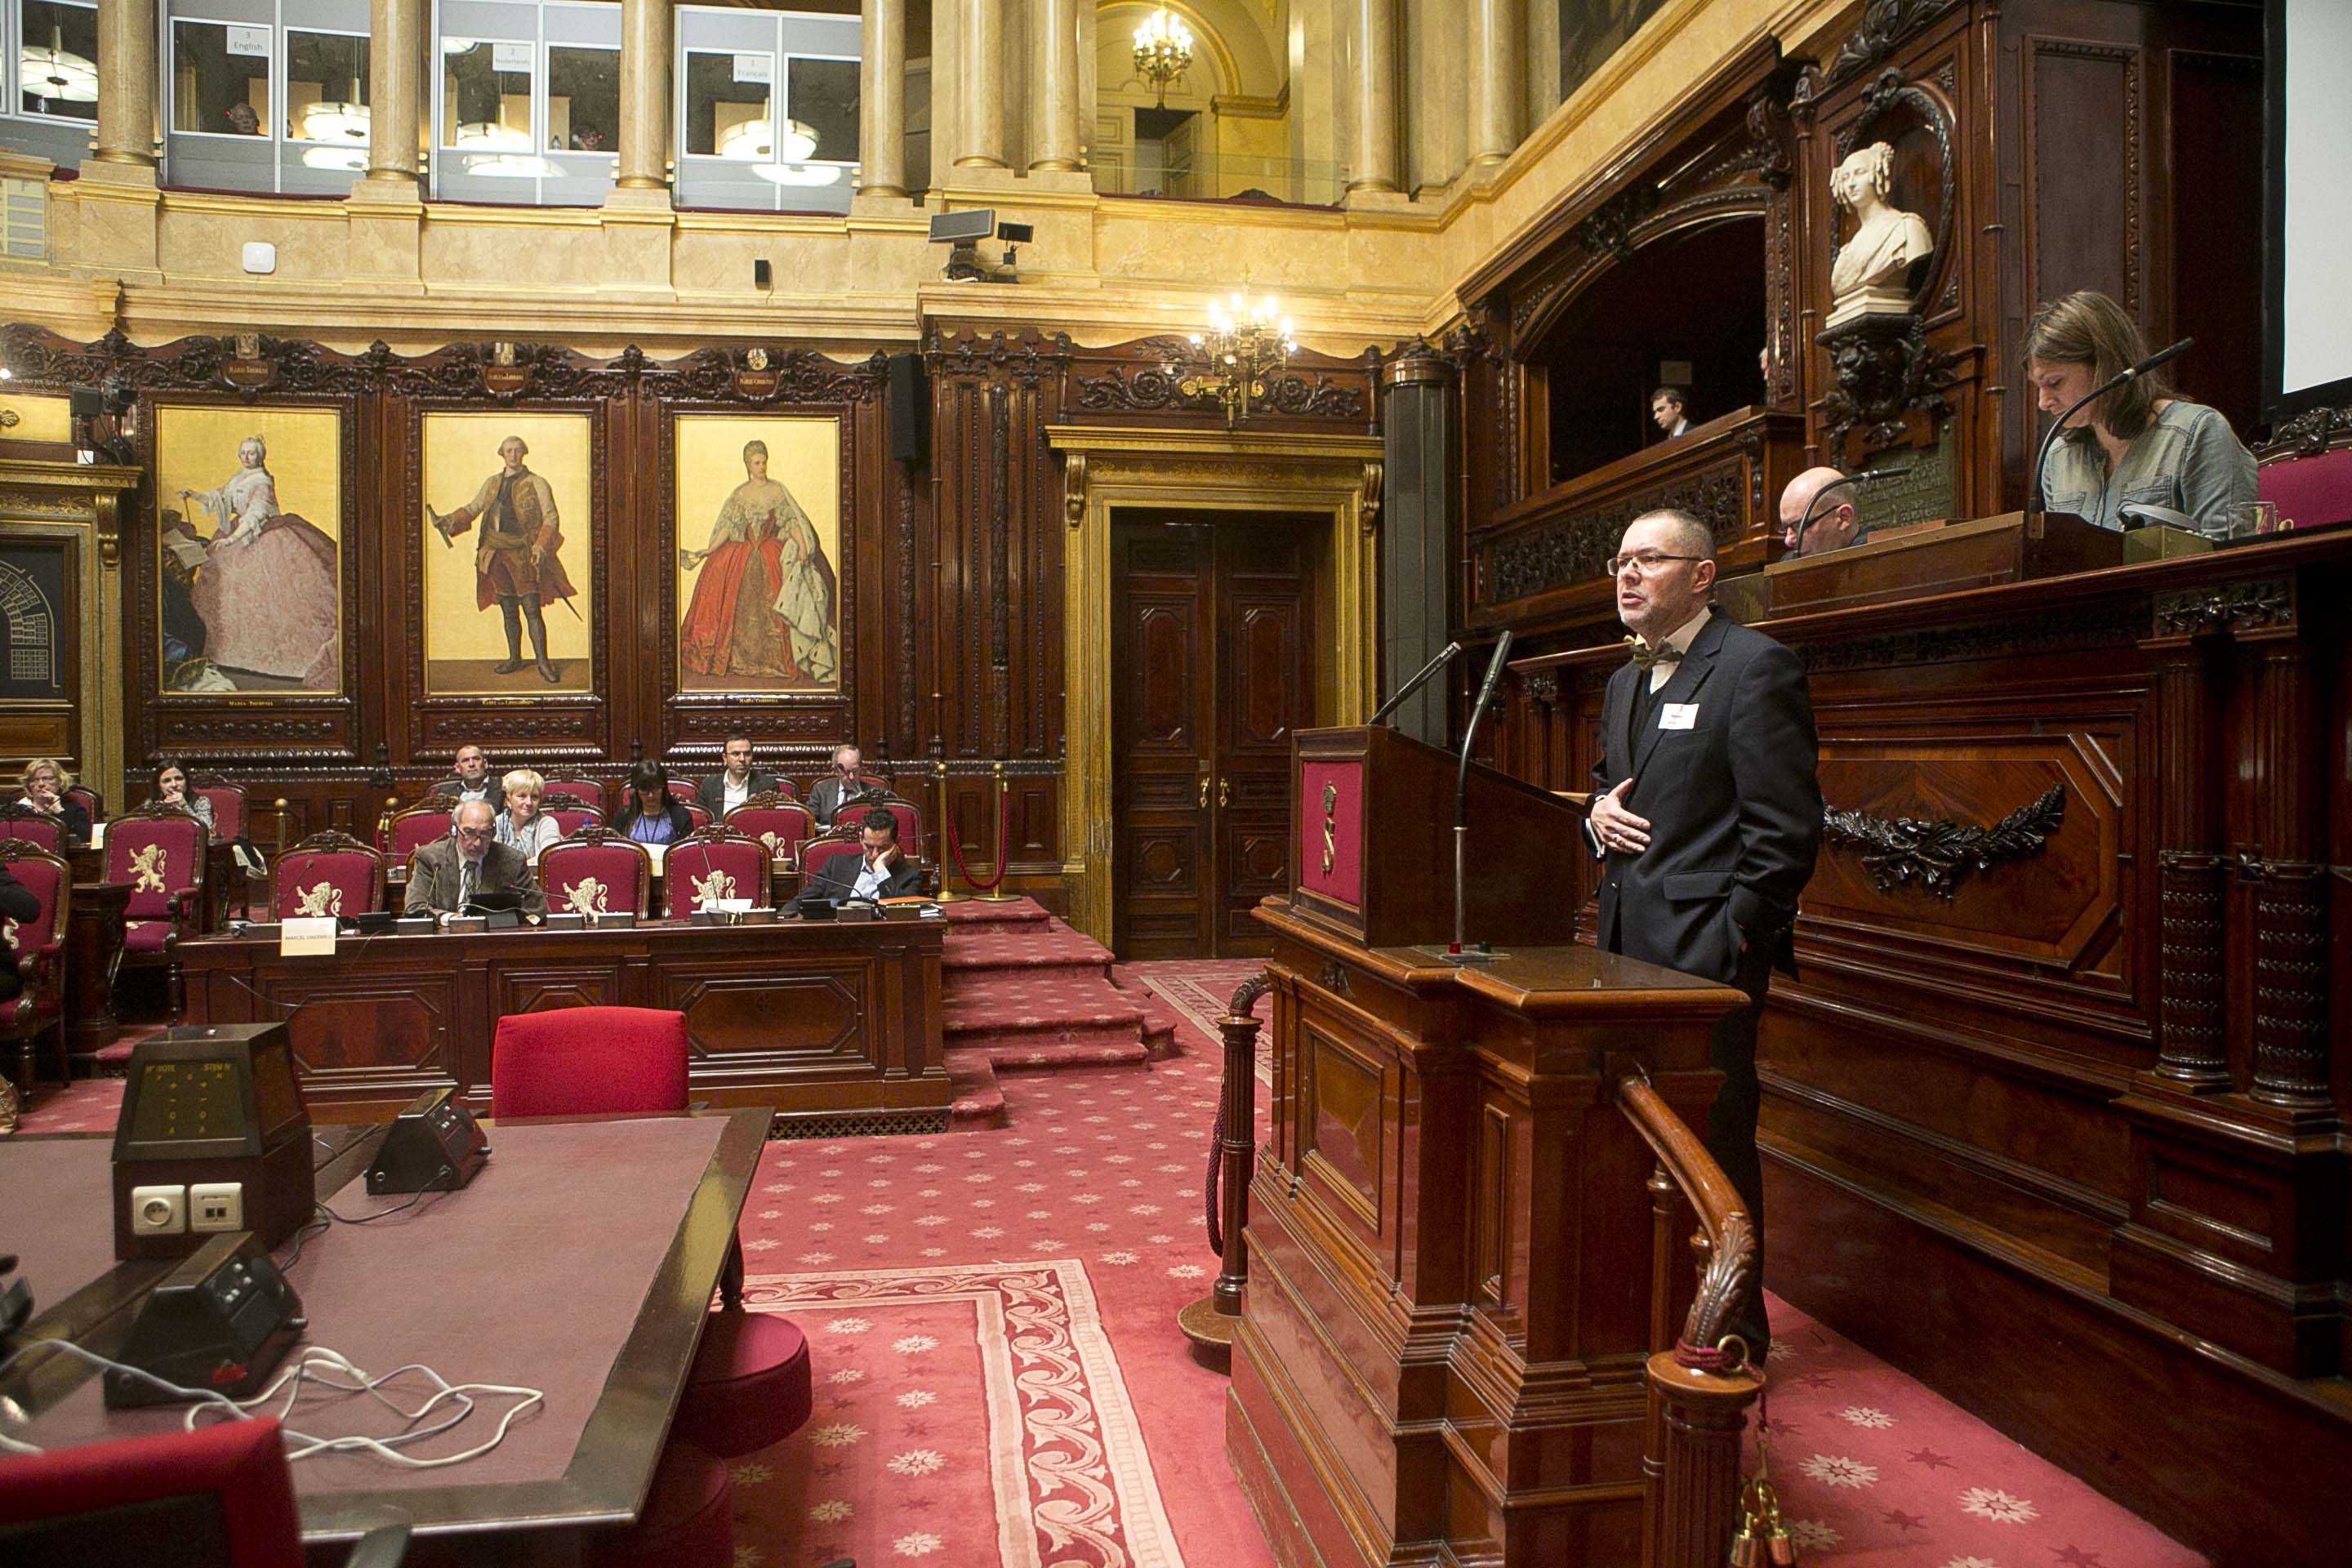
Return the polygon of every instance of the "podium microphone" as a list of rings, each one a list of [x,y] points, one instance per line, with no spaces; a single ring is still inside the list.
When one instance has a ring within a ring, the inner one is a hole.
[[[1498,684],[1514,639],[1508,629],[1501,633],[1465,727],[1458,756],[1455,804],[1454,886],[1454,938],[1447,957],[1461,962],[1481,962],[1485,956],[1465,953],[1465,903],[1467,826],[1466,820],[1466,776],[1475,733]]]
[[[1369,720],[1367,727],[1378,725],[1431,679],[1440,669],[1463,651],[1458,642],[1450,642],[1442,650],[1426,663],[1398,689]]]
[[[2063,410],[2047,431],[2038,449],[2032,471],[2032,483],[2027,510],[2029,515],[2046,515],[2045,468],[2048,452],[2073,416],[2086,405],[2158,367],[2191,347],[2196,340],[2186,337],[2151,354],[2097,386]]]

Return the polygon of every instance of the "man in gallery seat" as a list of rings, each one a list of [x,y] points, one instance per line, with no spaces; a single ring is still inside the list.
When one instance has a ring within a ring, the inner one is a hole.
[[[1755,1141],[1759,1095],[1755,1062],[1757,1018],[1776,959],[1793,967],[1792,931],[1799,895],[1811,875],[1822,829],[1816,733],[1802,664],[1782,644],[1713,613],[1707,601],[1717,574],[1711,530],[1685,513],[1660,510],[1634,520],[1610,566],[1633,658],[1612,678],[1605,696],[1588,837],[1605,865],[1599,891],[1599,940],[1604,950],[1736,985],[1751,999],[1717,1023],[1710,1063],[1725,1075],[1706,1129],[1707,1148],[1739,1193],[1762,1237],[1761,1167]],[[1759,1278],[1733,1323],[1759,1362],[1769,1346]]]
[[[836,815],[845,802],[870,789],[883,787],[883,780],[861,773],[862,756],[857,747],[845,744],[835,749],[832,769],[812,784],[806,802],[817,826],[824,828],[834,825]]]
[[[1838,468],[1823,466],[1803,470],[1783,489],[1779,507],[1779,520],[1784,543],[1791,556],[1813,557],[1869,542],[1869,530],[1860,520],[1850,487],[1832,500],[1814,506],[1826,489],[1846,478]]]
[[[452,811],[453,834],[418,849],[412,859],[404,909],[410,914],[456,914],[486,895],[513,894],[521,911],[536,917],[546,914],[545,899],[521,850],[495,842],[493,809],[486,800],[460,801]]]
[[[797,914],[804,900],[817,899],[836,902],[855,898],[878,900],[914,896],[920,891],[920,871],[898,845],[898,817],[886,807],[866,809],[861,821],[859,854],[839,853],[807,871],[801,891],[785,908],[786,914]]]
[[[453,775],[435,784],[431,793],[453,797],[458,800],[481,800],[492,802],[494,809],[499,798],[484,751],[478,745],[467,744],[459,748],[455,755]]]
[[[698,781],[695,801],[709,813],[712,820],[723,820],[727,813],[756,795],[790,788],[782,784],[773,773],[753,767],[753,743],[747,734],[730,735],[723,743],[724,771]]]

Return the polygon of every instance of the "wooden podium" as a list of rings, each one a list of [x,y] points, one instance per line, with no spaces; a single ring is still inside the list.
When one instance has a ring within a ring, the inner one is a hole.
[[[1330,729],[1295,737],[1291,892],[1256,911],[1274,934],[1271,1128],[1251,1183],[1250,1280],[1234,1358],[1227,1450],[1280,1563],[1339,1566],[1454,1561],[1546,1567],[1639,1561],[1645,1354],[1670,1342],[1691,1293],[1688,1211],[1651,1187],[1655,1161],[1609,1087],[1636,1067],[1685,1124],[1702,1130],[1718,1078],[1707,1066],[1709,1029],[1742,995],[1721,985],[1572,944],[1571,858],[1586,853],[1578,816],[1547,793],[1477,765],[1470,773],[1469,935],[1504,955],[1491,964],[1461,967],[1415,950],[1451,935],[1454,758],[1388,730]]]

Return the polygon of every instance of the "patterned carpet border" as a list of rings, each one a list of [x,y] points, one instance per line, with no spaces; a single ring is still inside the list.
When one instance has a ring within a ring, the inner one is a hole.
[[[1083,1262],[1062,1258],[947,1267],[763,1275],[746,1279],[745,1301],[752,1310],[793,1313],[814,1342],[824,1338],[824,1311],[908,1303],[970,1302],[975,1310],[990,1432],[988,1447],[1003,1568],[1184,1568],[1135,1413]]]

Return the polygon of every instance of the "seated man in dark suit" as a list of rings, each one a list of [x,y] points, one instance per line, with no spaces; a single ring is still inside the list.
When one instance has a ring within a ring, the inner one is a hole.
[[[38,919],[42,911],[38,897],[16,879],[5,865],[0,863],[0,915],[12,921],[27,921]],[[16,997],[22,988],[22,978],[16,968],[14,954],[9,952],[5,963],[0,963],[0,1000]]]
[[[831,826],[844,804],[869,788],[861,778],[861,754],[856,746],[843,745],[835,750],[832,771],[812,784],[806,804],[819,827]]]
[[[697,800],[715,822],[723,820],[726,813],[758,794],[778,790],[779,782],[775,774],[752,767],[752,742],[748,735],[728,736],[723,745],[724,771],[700,780],[697,786]]]
[[[833,858],[803,885],[801,891],[785,908],[786,914],[798,914],[803,900],[815,899],[838,902],[852,899],[879,900],[912,896],[919,893],[919,871],[903,854],[897,842],[897,818],[891,811],[878,807],[866,810],[862,819],[862,856],[855,859],[844,855]]]
[[[452,811],[453,835],[425,846],[414,855],[404,909],[408,914],[455,914],[486,895],[512,895],[523,913],[536,917],[546,914],[545,894],[534,879],[523,852],[495,841],[493,808],[484,800],[461,800]]]
[[[492,803],[494,814],[501,797],[482,749],[478,745],[467,744],[459,748],[455,756],[453,775],[435,784],[431,793],[453,796],[459,800],[484,800]]]

